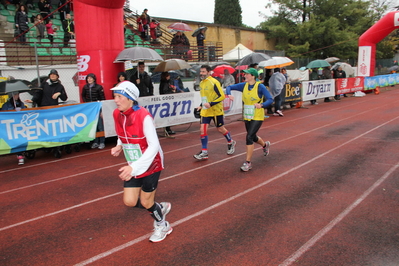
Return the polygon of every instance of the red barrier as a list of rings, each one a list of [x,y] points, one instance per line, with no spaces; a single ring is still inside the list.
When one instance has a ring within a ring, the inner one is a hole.
[[[336,89],[336,95],[344,94],[349,93],[353,93],[357,91],[363,91],[364,87],[364,77],[355,77],[353,78],[346,78],[336,79],[335,87]]]
[[[124,0],[76,0],[74,3],[74,17],[76,40],[76,46],[78,62],[79,80],[80,91],[86,83],[85,79],[88,73],[94,73],[97,77],[97,82],[104,86],[106,99],[112,99],[112,94],[110,90],[117,81],[117,74],[125,69],[123,63],[113,63],[115,58],[124,48],[124,35],[123,10]]]

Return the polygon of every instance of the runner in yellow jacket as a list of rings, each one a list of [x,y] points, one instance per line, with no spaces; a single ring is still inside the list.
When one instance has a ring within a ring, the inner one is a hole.
[[[207,65],[202,65],[200,69],[200,75],[202,80],[200,84],[201,105],[196,109],[200,110],[200,124],[202,151],[194,155],[194,158],[198,160],[203,160],[208,159],[208,139],[207,130],[211,121],[213,120],[219,132],[224,135],[228,143],[228,147],[227,154],[230,155],[234,153],[235,149],[236,141],[232,140],[230,133],[224,126],[224,121],[223,100],[226,98],[220,84],[216,79],[211,76],[211,67]]]

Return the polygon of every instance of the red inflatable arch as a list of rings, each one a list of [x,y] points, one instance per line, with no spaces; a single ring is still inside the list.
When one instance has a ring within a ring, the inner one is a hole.
[[[74,16],[76,40],[76,47],[78,64],[79,78],[79,86],[81,90],[85,83],[85,79],[88,73],[94,73],[97,77],[97,82],[104,87],[106,99],[112,99],[112,94],[110,90],[117,81],[117,74],[124,70],[124,65],[120,63],[113,63],[115,58],[124,48],[124,39],[123,8],[125,0],[74,0]]]
[[[363,34],[359,37],[358,70],[358,76],[374,76],[375,65],[375,61],[376,45],[379,42],[396,28],[399,28],[399,11],[395,11],[389,13],[376,23]]]

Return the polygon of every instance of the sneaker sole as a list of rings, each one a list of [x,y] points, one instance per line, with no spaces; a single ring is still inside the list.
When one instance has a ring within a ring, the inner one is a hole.
[[[246,172],[247,172],[252,169],[252,167],[247,170],[242,169],[244,168],[240,168],[241,171]]]
[[[165,235],[162,239],[152,240],[151,239],[148,241],[155,243],[160,242],[166,238],[166,236],[167,236],[172,233],[173,229],[171,226],[168,232],[167,231]]]
[[[269,155],[270,151],[270,142],[268,141],[265,142],[266,146],[266,152],[264,152],[264,156],[265,156]]]
[[[236,141],[233,141],[232,146],[233,144],[232,148],[233,147],[232,151],[230,153],[230,150],[227,151],[227,154],[230,155],[234,154],[236,145]]]
[[[197,158],[195,155],[193,157],[198,160],[206,160],[209,158],[207,157]]]

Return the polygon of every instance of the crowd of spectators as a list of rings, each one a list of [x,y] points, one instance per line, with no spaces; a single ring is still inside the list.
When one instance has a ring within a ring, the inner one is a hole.
[[[74,38],[74,23],[71,14],[72,8],[72,3],[65,0],[59,0],[57,7],[52,6],[50,0],[40,0],[37,4],[39,11],[35,10],[33,0],[28,0],[24,3],[23,1],[15,0],[5,1],[1,0],[1,4],[5,7],[10,4],[16,6],[16,10],[14,18],[15,26],[15,31],[14,35],[21,44],[26,44],[26,35],[31,28],[29,23],[34,23],[36,30],[36,36],[39,42],[40,42],[47,37],[53,46],[54,40],[54,36],[59,29],[53,23],[53,19],[57,19],[58,15],[64,32],[64,47],[70,45],[70,40]]]

